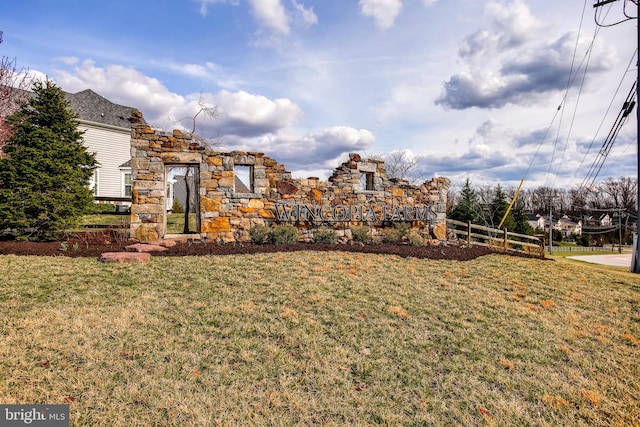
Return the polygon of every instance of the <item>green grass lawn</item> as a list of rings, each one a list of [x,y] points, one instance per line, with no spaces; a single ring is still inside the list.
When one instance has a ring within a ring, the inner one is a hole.
[[[80,220],[80,227],[90,226],[94,226],[98,225],[108,227],[120,227],[124,226],[128,227],[130,222],[130,215],[102,214],[90,214],[88,215],[84,215]]]
[[[175,213],[167,215],[167,234],[179,234],[183,233],[184,229],[184,213]],[[196,213],[189,213],[189,230],[192,232],[197,232],[196,219]]]
[[[301,252],[284,254],[213,257],[153,258],[148,264],[104,264],[92,259],[0,256],[0,403],[69,403],[72,426],[334,425],[638,425],[640,421],[640,277],[629,273],[560,259],[549,261],[492,255],[468,262],[420,260],[370,254]]]

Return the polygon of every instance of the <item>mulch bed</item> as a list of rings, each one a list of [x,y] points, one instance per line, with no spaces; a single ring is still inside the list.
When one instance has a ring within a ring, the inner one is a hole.
[[[222,244],[210,243],[205,244],[197,240],[190,242],[180,242],[163,252],[153,252],[152,256],[191,256],[245,254],[287,252],[307,250],[316,251],[342,251],[364,253],[384,254],[427,259],[467,261],[482,256],[494,253],[504,253],[486,247],[478,246],[470,248],[460,247],[454,244],[418,247],[400,243],[394,244],[336,244],[304,243],[277,245],[259,245],[251,243]],[[9,240],[0,242],[0,255],[62,256],[69,257],[97,257],[106,252],[123,252],[127,251],[126,247],[134,243],[112,232],[103,231],[95,233],[77,233],[62,240],[45,242],[17,241]],[[532,257],[525,254],[515,253],[509,253],[510,256]]]

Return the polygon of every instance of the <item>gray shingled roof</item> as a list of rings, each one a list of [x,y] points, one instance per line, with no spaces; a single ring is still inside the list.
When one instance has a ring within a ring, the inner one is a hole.
[[[79,119],[81,120],[99,123],[123,128],[130,129],[131,127],[130,119],[133,108],[113,103],[89,89],[72,94],[70,93],[65,93],[66,99],[69,101],[71,109],[79,114]]]
[[[72,110],[78,114],[80,120],[94,122],[129,129],[131,128],[130,118],[133,108],[117,104],[110,101],[89,89],[74,93],[69,93],[65,92],[65,97],[69,103]],[[20,89],[12,89],[21,92],[25,92],[24,98],[32,97],[34,92]],[[9,114],[18,109],[17,104],[7,112]]]

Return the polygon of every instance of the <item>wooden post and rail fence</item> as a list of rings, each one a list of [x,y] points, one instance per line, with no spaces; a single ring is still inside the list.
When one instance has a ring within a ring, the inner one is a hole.
[[[456,239],[470,245],[484,246],[500,250],[525,253],[540,256],[544,256],[544,244],[538,237],[510,232],[506,228],[502,230],[478,225],[470,223],[466,223],[450,219],[446,219],[449,232],[455,234]]]

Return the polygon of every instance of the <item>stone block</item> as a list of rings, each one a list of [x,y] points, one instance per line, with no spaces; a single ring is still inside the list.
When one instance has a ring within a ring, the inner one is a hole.
[[[235,180],[235,178],[233,177],[223,177],[218,180],[218,186],[223,187],[225,187],[234,188]]]
[[[141,243],[136,243],[138,244],[129,245],[124,248],[130,252],[146,253],[157,252],[162,252],[167,250],[167,248],[163,246],[149,243],[145,244]]]
[[[207,164],[210,166],[222,166],[223,164],[223,160],[222,156],[217,156],[209,155],[207,158]]]
[[[184,163],[188,164],[197,163],[201,163],[202,159],[202,154],[198,153],[180,152],[168,152],[164,153],[160,153],[160,157],[164,163]]]
[[[240,207],[239,206],[238,211],[244,214],[255,214],[259,211],[258,210],[254,208],[244,207]]]
[[[150,164],[150,160],[147,158],[132,158],[131,161],[131,168],[134,169],[139,169],[146,170],[149,168]]]
[[[231,227],[229,218],[225,217],[219,217],[203,221],[202,228],[202,232],[209,233],[225,233],[231,231]]]
[[[131,214],[162,214],[164,211],[162,204],[158,203],[159,204],[132,204],[131,209]]]
[[[308,199],[314,201],[321,201],[322,199],[322,192],[316,189],[311,189],[307,194]]]
[[[377,165],[376,163],[368,162],[359,162],[357,165],[357,169],[362,172],[366,172],[375,173],[377,170]]]
[[[100,255],[99,261],[103,262],[120,263],[133,263],[146,262],[150,261],[151,257],[149,253],[143,253],[121,252],[107,252]]]
[[[262,200],[258,199],[250,199],[248,202],[248,206],[249,208],[258,209],[263,209],[264,207],[264,203]]]
[[[133,148],[148,148],[149,146],[149,140],[145,139],[131,139],[130,143]]]
[[[432,230],[434,237],[442,241],[446,240],[446,233],[447,229],[446,227],[446,223],[440,223],[433,227]]]
[[[231,171],[235,170],[234,169],[234,164],[233,157],[228,156],[224,156],[223,159],[223,166],[224,170]]]
[[[164,183],[160,181],[151,181],[133,180],[132,185],[132,189],[143,190],[157,190],[164,191]]]
[[[258,180],[258,179],[262,180],[262,179],[266,180],[266,169],[258,167],[254,167],[254,179]]]
[[[159,238],[159,234],[155,225],[148,224],[150,225],[142,224],[135,232],[135,237],[141,242],[145,242],[157,240]]]
[[[202,197],[200,203],[200,208],[202,212],[220,212],[222,209],[222,203],[220,199],[216,198]]]
[[[208,190],[215,190],[219,185],[219,180],[217,179],[212,179],[208,180],[203,180],[200,182],[200,186],[207,189]]]
[[[259,217],[267,219],[275,219],[276,216],[273,210],[264,209],[260,209],[258,213]]]

